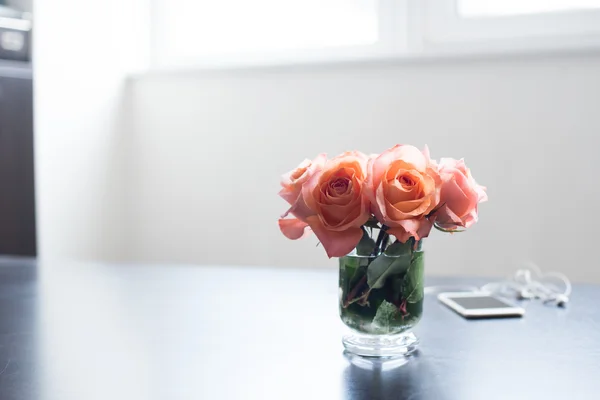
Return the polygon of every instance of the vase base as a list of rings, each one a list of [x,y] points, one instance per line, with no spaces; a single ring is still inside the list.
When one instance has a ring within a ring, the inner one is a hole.
[[[364,335],[356,333],[345,335],[342,340],[345,349],[350,353],[366,357],[402,357],[408,356],[416,350],[419,342],[415,335],[411,332],[395,335]]]

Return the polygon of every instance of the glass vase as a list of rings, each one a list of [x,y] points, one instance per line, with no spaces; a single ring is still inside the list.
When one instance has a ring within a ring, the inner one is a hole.
[[[421,241],[416,242],[412,239],[405,243],[397,243],[387,248],[385,253],[362,255],[356,249],[351,253],[339,259],[339,310],[341,319],[350,331],[343,338],[343,345],[348,352],[362,356],[381,357],[407,356],[416,350],[418,343],[416,336],[411,331],[421,318],[423,307],[424,288],[423,284],[424,254]]]

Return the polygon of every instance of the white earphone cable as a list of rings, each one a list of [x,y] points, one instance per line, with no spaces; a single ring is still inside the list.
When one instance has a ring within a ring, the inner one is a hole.
[[[564,307],[569,301],[569,297],[572,291],[572,284],[565,274],[555,272],[543,273],[537,265],[531,262],[527,262],[511,276],[507,279],[503,281],[488,283],[479,288],[474,286],[429,286],[424,289],[426,294],[446,292],[483,292],[496,295],[503,297],[512,297],[520,300],[529,299],[538,299],[545,303],[552,303],[557,306]]]

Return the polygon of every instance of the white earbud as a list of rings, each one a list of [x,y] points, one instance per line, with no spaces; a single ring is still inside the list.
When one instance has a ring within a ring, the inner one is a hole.
[[[544,303],[553,302],[556,306],[565,308],[568,302],[569,302],[569,298],[566,295],[562,294],[558,294],[553,298],[549,298],[544,301]]]
[[[527,263],[527,268],[517,270],[511,278],[503,282],[491,283],[483,286],[480,290],[492,293],[496,293],[500,295],[510,295],[515,296],[520,300],[539,299],[546,303],[552,303],[557,306],[566,308],[572,288],[570,281],[565,275],[557,272],[552,272],[543,274],[535,264],[531,263]],[[563,290],[551,281],[559,281],[565,286]]]

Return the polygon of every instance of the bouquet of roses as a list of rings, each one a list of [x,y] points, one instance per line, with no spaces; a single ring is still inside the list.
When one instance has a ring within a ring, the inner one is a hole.
[[[296,168],[283,176],[279,195],[291,206],[279,220],[280,231],[289,239],[299,239],[312,230],[330,257],[341,257],[340,270],[341,307],[345,309],[353,304],[365,308],[355,310],[366,315],[370,328],[381,306],[396,313],[387,313],[379,319],[394,316],[407,317],[407,303],[418,304],[422,299],[422,274],[423,262],[420,251],[421,240],[428,236],[433,227],[444,232],[460,232],[472,226],[478,220],[478,204],[488,199],[484,188],[477,183],[462,159],[442,158],[439,163],[431,159],[427,147],[422,151],[410,145],[397,145],[380,154],[368,156],[357,151],[347,152],[329,160],[323,153],[312,160],[305,160]]]
[[[389,235],[393,235],[400,243],[405,243],[412,237],[416,242],[428,236],[433,226],[444,232],[456,232],[471,227],[478,219],[478,203],[488,200],[484,187],[477,184],[463,160],[444,158],[438,163],[431,159],[427,148],[422,152],[411,145],[397,145],[379,155],[367,156],[357,151],[347,152],[329,160],[322,153],[313,160],[305,160],[299,166],[282,177],[280,196],[291,205],[279,221],[281,232],[288,238],[294,240],[304,236],[309,230],[314,232],[329,257],[343,257],[357,247],[366,248],[371,246],[370,233],[374,228],[384,232],[373,243],[372,253],[377,254],[384,251],[390,242]]]

